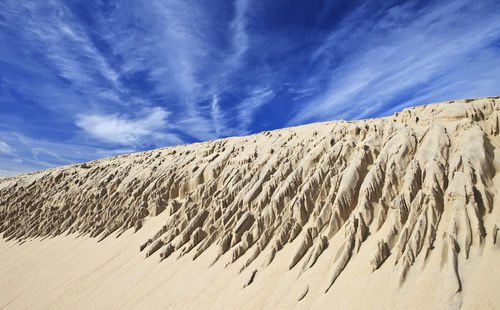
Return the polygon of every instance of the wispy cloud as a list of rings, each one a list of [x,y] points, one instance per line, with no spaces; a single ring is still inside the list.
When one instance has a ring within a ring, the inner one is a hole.
[[[169,139],[171,143],[179,143],[182,141],[173,134],[166,136],[165,131],[167,123],[168,112],[161,108],[157,107],[155,108],[141,111],[142,117],[133,118],[127,115],[113,114],[108,115],[88,114],[81,114],[77,115],[76,125],[81,128],[92,137],[100,141],[107,142],[114,144],[138,146],[155,141]]]
[[[0,141],[0,154],[2,153],[4,154],[13,155],[15,152],[14,148],[13,148],[6,143],[2,141]]]
[[[481,4],[464,1],[455,1],[447,4],[435,3],[428,7],[416,8],[417,3],[394,6],[386,10],[384,15],[374,20],[366,20],[370,10],[368,3],[347,17],[344,24],[330,36],[313,56],[327,63],[333,54],[336,58],[341,52],[343,60],[333,71],[329,72],[330,82],[327,90],[297,112],[288,124],[343,118],[356,119],[388,113],[411,104],[422,104],[429,100],[445,100],[466,95],[474,97],[484,95],[484,89],[475,87],[475,81],[483,78],[490,79],[490,72],[486,67],[500,63],[500,59],[495,55],[499,48],[494,45],[500,38],[500,24],[495,13],[485,11]],[[472,14],[477,14],[477,18],[468,18]],[[498,82],[496,89],[500,89]]]
[[[246,29],[247,25],[247,18],[246,14],[249,4],[249,0],[240,0],[234,2],[234,7],[235,13],[233,18],[230,24],[232,35],[232,43],[234,51],[230,59],[229,64],[233,70],[238,69],[234,66],[238,66],[242,59],[242,58],[249,47],[249,36]]]
[[[220,137],[224,128],[223,129],[224,115],[222,110],[220,107],[219,102],[220,98],[216,95],[215,94],[212,98],[210,107],[211,115],[215,129],[216,137]]]
[[[8,176],[35,170],[45,169],[57,166],[83,162],[137,151],[137,149],[132,147],[121,147],[117,146],[110,148],[105,148],[98,146],[85,145],[77,141],[64,141],[58,142],[48,141],[44,139],[34,139],[17,132],[0,132],[0,135],[8,141],[9,147],[15,151],[8,154],[0,153],[0,176]]]
[[[49,2],[22,2],[7,0],[2,6],[4,19],[2,35],[7,42],[14,39],[23,52],[18,54],[8,53],[3,54],[5,61],[31,74],[30,79],[43,79],[41,83],[45,82],[43,88],[31,89],[17,82],[18,76],[6,76],[5,82],[10,83],[36,98],[43,99],[38,102],[48,108],[55,110],[74,111],[80,108],[80,100],[73,100],[78,97],[89,96],[101,93],[114,97],[115,103],[125,104],[119,98],[126,95],[126,90],[119,84],[119,73],[109,65],[102,53],[97,49],[87,33],[86,29],[79,23],[72,12],[67,7],[65,2],[56,0]],[[51,85],[57,85],[57,77],[65,80],[71,86],[54,93],[54,89],[46,88]],[[98,97],[91,101],[87,101],[87,105],[97,104]],[[38,62],[32,61],[38,58]]]
[[[271,89],[267,88],[259,88],[252,90],[249,97],[244,99],[238,106],[238,117],[239,127],[247,132],[250,131],[248,127],[252,122],[255,114],[262,106],[270,101],[274,97],[274,93]]]

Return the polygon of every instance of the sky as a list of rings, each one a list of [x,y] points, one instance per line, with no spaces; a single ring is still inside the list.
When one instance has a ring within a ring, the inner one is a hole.
[[[353,120],[390,115],[407,107],[448,100],[500,95],[500,0],[403,1],[249,0],[153,0],[143,1],[121,0],[0,0],[0,177],[127,153],[221,138],[328,120]]]

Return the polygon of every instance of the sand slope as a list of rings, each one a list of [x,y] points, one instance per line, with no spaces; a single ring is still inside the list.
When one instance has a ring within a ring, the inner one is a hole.
[[[411,309],[494,309],[500,307],[500,241],[496,238],[500,225],[500,203],[497,197],[500,180],[496,172],[500,168],[499,97],[446,102],[408,109],[391,117],[351,122],[333,121],[196,144],[161,149],[0,179],[0,305],[0,309],[65,309],[69,308],[136,309],[373,309],[388,308]]]

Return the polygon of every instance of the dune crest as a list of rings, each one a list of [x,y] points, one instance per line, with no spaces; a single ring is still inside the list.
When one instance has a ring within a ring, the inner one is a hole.
[[[452,308],[467,306],[464,290],[470,271],[467,262],[470,258],[478,260],[484,251],[492,251],[499,258],[497,235],[500,219],[496,194],[498,166],[500,98],[491,97],[472,100],[460,100],[410,108],[389,117],[356,121],[334,121],[265,132],[258,134],[154,150],[0,179],[0,232],[6,241],[21,243],[60,236],[90,236],[100,242],[112,238],[123,238],[122,234],[131,230],[138,232],[154,218],[159,218],[140,243],[131,244],[144,259],[163,265],[188,256],[190,261],[207,260],[206,268],[221,264],[223,270],[234,267],[238,275],[244,277],[240,290],[247,290],[269,275],[265,270],[277,263],[283,275],[289,272],[300,279],[317,269],[323,276],[307,282],[291,298],[297,306],[315,296],[331,294],[341,277],[351,277],[352,267],[366,265],[366,273],[389,272],[394,276],[385,278],[401,290],[408,289],[406,282],[415,265],[417,274],[435,263],[444,283],[445,303]],[[264,307],[274,308],[271,302]]]

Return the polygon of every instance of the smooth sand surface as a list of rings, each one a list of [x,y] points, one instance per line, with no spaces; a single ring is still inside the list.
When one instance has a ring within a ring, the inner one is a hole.
[[[0,304],[0,309],[380,309],[500,309],[500,240],[496,237],[500,226],[500,204],[497,193],[500,186],[500,139],[499,130],[500,98],[482,98],[447,102],[407,109],[390,117],[351,122],[339,121],[313,124],[252,135],[143,152],[0,179]]]

